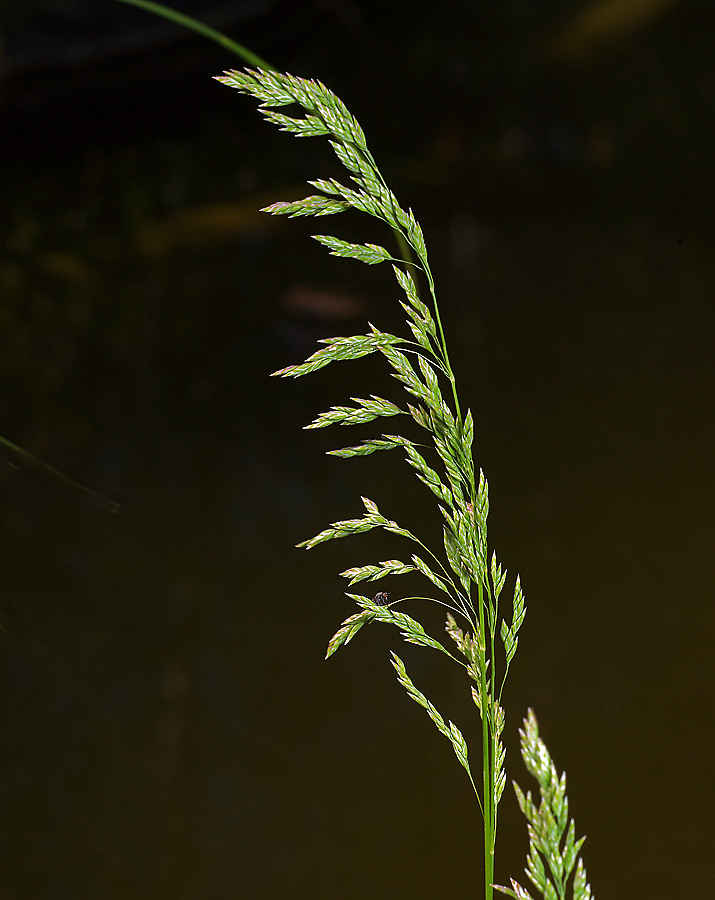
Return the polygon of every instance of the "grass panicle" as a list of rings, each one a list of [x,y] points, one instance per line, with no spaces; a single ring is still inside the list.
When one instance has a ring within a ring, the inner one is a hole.
[[[405,392],[402,405],[380,397],[351,398],[355,406],[339,405],[319,414],[306,428],[360,425],[385,417],[405,415],[429,435],[426,445],[398,434],[387,434],[328,452],[345,458],[368,455],[378,451],[402,449],[406,463],[435,500],[443,526],[443,546],[436,553],[409,531],[381,514],[375,502],[363,497],[363,517],[339,521],[297,546],[310,549],[323,542],[380,528],[419,545],[408,561],[391,559],[354,565],[340,573],[350,585],[418,572],[440,597],[422,597],[447,608],[446,632],[456,645],[455,654],[426,632],[417,620],[397,610],[384,591],[371,598],[347,593],[360,609],[344,621],[328,644],[326,658],[351,640],[364,625],[378,621],[396,627],[406,642],[440,651],[466,670],[481,723],[481,774],[474,775],[465,739],[454,722],[447,722],[409,677],[401,658],[391,653],[398,681],[450,743],[474,790],[483,822],[485,898],[492,900],[498,808],[506,782],[503,732],[506,718],[500,700],[526,610],[520,578],[515,579],[510,620],[500,616],[499,605],[508,577],[493,551],[489,562],[487,527],[489,508],[488,482],[480,469],[477,473],[473,459],[474,423],[470,409],[462,410],[447,347],[423,233],[412,211],[402,207],[382,176],[368,148],[363,130],[341,100],[319,82],[261,68],[227,71],[216,80],[256,99],[265,118],[296,137],[327,137],[353,186],[331,179],[308,182],[318,192],[297,200],[276,202],[263,211],[288,217],[333,215],[352,209],[374,216],[391,227],[398,247],[396,256],[380,244],[355,244],[330,235],[312,235],[333,256],[354,259],[372,266],[388,261],[394,273],[407,326],[405,337],[383,332],[370,323],[367,334],[323,339],[323,346],[302,363],[288,366],[273,374],[284,377],[301,377],[333,363],[379,353]],[[527,872],[547,900],[564,900],[563,890],[582,842],[574,842],[572,822],[560,851],[566,815],[565,780],[554,781],[555,772],[531,712],[522,735],[522,753],[529,769],[539,779],[543,801],[539,809],[516,788],[518,801],[528,820],[530,844]],[[574,900],[591,900],[580,859],[574,877]],[[514,881],[511,888],[499,889],[524,900],[530,895]],[[303,111],[292,117],[274,109],[288,105]],[[545,855],[552,876],[547,876],[539,854]]]
[[[414,700],[424,707],[439,730],[450,739],[460,764],[466,769],[478,799],[484,822],[486,891],[491,896],[497,812],[504,785],[503,713],[496,690],[496,633],[500,633],[504,648],[501,686],[515,651],[525,608],[518,581],[512,623],[498,622],[498,602],[507,574],[494,562],[490,573],[487,563],[488,484],[481,471],[476,478],[472,450],[474,424],[470,410],[462,412],[442,326],[422,229],[411,210],[403,208],[387,185],[368,148],[363,130],[342,102],[320,82],[262,69],[227,72],[217,80],[257,99],[266,119],[298,137],[326,136],[354,186],[350,187],[334,179],[309,182],[319,192],[294,201],[273,203],[265,211],[276,216],[333,215],[352,208],[384,221],[396,234],[401,252],[397,258],[379,244],[354,244],[326,234],[313,235],[332,255],[355,259],[369,265],[390,262],[402,296],[399,301],[405,314],[409,338],[386,333],[371,325],[368,334],[325,339],[321,348],[301,364],[289,366],[274,374],[297,378],[335,362],[359,358],[378,351],[407,395],[403,407],[381,397],[352,398],[354,406],[340,405],[320,414],[306,428],[364,424],[381,417],[407,415],[431,435],[431,444],[425,447],[401,435],[388,435],[329,452],[344,457],[367,455],[378,450],[402,449],[407,464],[436,500],[443,520],[444,555],[432,551],[415,536],[380,514],[375,504],[364,499],[366,511],[362,518],[341,520],[299,545],[309,549],[325,541],[382,528],[418,544],[423,554],[412,554],[410,561],[388,560],[354,566],[341,573],[353,584],[417,571],[447,599],[438,601],[449,608],[448,631],[455,637],[462,661],[448,651],[412,618],[357,595],[350,595],[363,610],[347,619],[330,641],[327,656],[351,639],[363,625],[376,620],[397,626],[406,641],[439,650],[465,667],[474,681],[482,723],[482,770],[479,788],[471,771],[465,740],[454,722],[448,724],[412,682],[399,658],[392,655],[399,681]],[[289,116],[273,110],[290,105],[302,108],[303,116]],[[423,300],[417,275],[425,282],[429,300]],[[467,632],[457,630],[455,615],[463,620]]]

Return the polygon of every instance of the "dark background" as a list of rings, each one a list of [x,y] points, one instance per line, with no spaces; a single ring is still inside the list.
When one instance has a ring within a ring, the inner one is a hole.
[[[0,12],[5,61],[0,89],[0,433],[123,507],[116,517],[48,477],[6,461],[1,470],[0,861],[4,900],[198,900],[202,898],[416,898],[482,895],[479,813],[449,746],[396,683],[387,650],[397,649],[418,686],[462,728],[479,758],[478,728],[466,685],[441,660],[378,625],[324,663],[326,641],[353,610],[337,571],[405,553],[404,544],[358,538],[298,553],[292,546],[336,519],[361,515],[360,493],[376,499],[384,513],[439,543],[431,497],[393,456],[343,461],[322,455],[359,435],[300,430],[318,411],[369,392],[398,396],[375,356],[290,383],[267,378],[271,371],[309,355],[320,337],[400,324],[391,273],[332,258],[308,236],[317,231],[390,245],[381,224],[353,214],[315,221],[271,219],[255,211],[271,200],[304,197],[306,179],[338,174],[330,150],[320,140],[298,141],[263,123],[252,102],[210,79],[239,61],[218,46],[111,0],[2,0]],[[357,116],[388,182],[425,228],[462,399],[476,414],[475,458],[490,479],[490,536],[512,578],[520,571],[529,609],[505,695],[508,776],[531,788],[518,754],[518,723],[531,705],[559,769],[564,768],[591,884],[600,899],[709,897],[713,826],[715,491],[713,480],[715,108],[714,10],[706,0],[605,0],[594,7],[556,0],[510,0],[494,4],[351,0],[186,2],[180,5],[285,70],[326,81]],[[497,879],[523,876],[525,825],[508,788],[500,809]],[[443,623],[436,607],[408,606],[439,637]],[[412,588],[393,578],[393,597]]]

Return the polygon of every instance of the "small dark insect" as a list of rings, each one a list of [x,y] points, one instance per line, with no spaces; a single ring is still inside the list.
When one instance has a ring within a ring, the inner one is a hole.
[[[386,606],[389,596],[389,592],[382,591],[377,593],[372,599],[372,602],[379,606]]]

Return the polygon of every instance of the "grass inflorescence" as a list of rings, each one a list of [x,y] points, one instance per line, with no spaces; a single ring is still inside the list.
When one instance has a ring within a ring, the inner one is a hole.
[[[448,647],[428,634],[416,619],[399,611],[384,591],[373,597],[349,593],[359,610],[344,621],[328,644],[327,657],[349,642],[364,625],[377,621],[395,625],[407,642],[435,649],[463,667],[472,684],[471,691],[482,725],[481,772],[474,775],[465,739],[456,724],[445,719],[412,681],[400,656],[392,652],[392,663],[407,694],[426,710],[436,727],[450,742],[473,787],[483,819],[485,897],[492,898],[498,808],[505,785],[502,692],[526,610],[519,576],[515,579],[508,617],[501,616],[498,605],[508,577],[493,550],[490,558],[487,536],[488,484],[483,472],[476,470],[473,455],[474,424],[471,411],[461,407],[449,355],[423,233],[411,209],[405,209],[388,186],[368,148],[364,132],[342,101],[320,82],[262,69],[231,70],[216,79],[258,100],[264,118],[298,137],[326,136],[353,183],[349,186],[333,178],[308,182],[317,192],[302,199],[274,203],[263,211],[288,217],[334,215],[353,208],[381,220],[392,228],[400,251],[396,255],[378,244],[355,244],[324,233],[313,236],[335,256],[353,258],[369,265],[388,263],[392,268],[411,337],[385,333],[370,323],[367,334],[323,339],[324,346],[300,364],[287,366],[274,374],[284,377],[301,377],[333,363],[379,352],[406,393],[401,405],[375,395],[323,411],[307,428],[364,424],[382,417],[406,416],[426,431],[427,443],[418,443],[400,434],[388,434],[329,452],[340,457],[364,456],[383,450],[401,450],[407,464],[435,498],[443,525],[443,546],[436,553],[411,531],[382,514],[374,501],[363,496],[364,514],[359,518],[339,520],[298,546],[310,549],[321,543],[378,528],[400,536],[411,545],[404,559],[391,559],[349,568],[341,573],[351,585],[414,572],[422,574],[440,598],[428,597],[448,608],[446,631],[453,644]],[[539,814],[517,789],[518,798],[527,816],[532,842],[528,873],[547,899],[564,897],[541,872],[538,853],[551,837],[548,804]],[[571,839],[555,880],[560,892],[579,847]],[[575,900],[591,898],[580,859],[575,882]],[[275,108],[296,105],[303,109],[303,116],[288,116]],[[525,735],[539,737],[532,714],[525,724]],[[543,744],[526,744],[533,749],[526,760],[539,759]],[[515,882],[510,895],[527,898],[529,894]],[[543,770],[530,766],[538,778]],[[540,844],[534,836],[547,834]]]

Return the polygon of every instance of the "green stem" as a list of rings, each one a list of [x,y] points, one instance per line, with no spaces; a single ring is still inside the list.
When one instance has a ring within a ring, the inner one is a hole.
[[[156,14],[185,27],[215,42],[234,53],[248,63],[259,68],[276,71],[275,67],[243,46],[214,29],[191,17],[151,0],[118,0]]]
[[[491,694],[490,700],[492,713],[496,717],[497,705],[495,701],[496,691],[495,639],[498,607],[498,599],[494,595],[494,626],[490,631],[490,656],[492,669],[490,686]],[[492,875],[493,871],[497,824],[497,810],[496,797],[492,805],[491,845],[490,848],[490,854],[492,861]],[[492,791],[494,781],[496,774],[495,765],[496,743],[492,734]],[[487,592],[490,605],[492,601],[491,588],[487,587]]]
[[[483,796],[484,851],[485,900],[492,900],[493,894],[492,888],[494,859],[492,831],[492,802],[493,798],[490,744],[490,735],[488,705],[490,701],[486,686],[486,652],[484,624],[484,607],[483,586],[480,580],[478,585],[479,601],[480,642],[479,649],[479,669],[481,698],[482,740]]]

